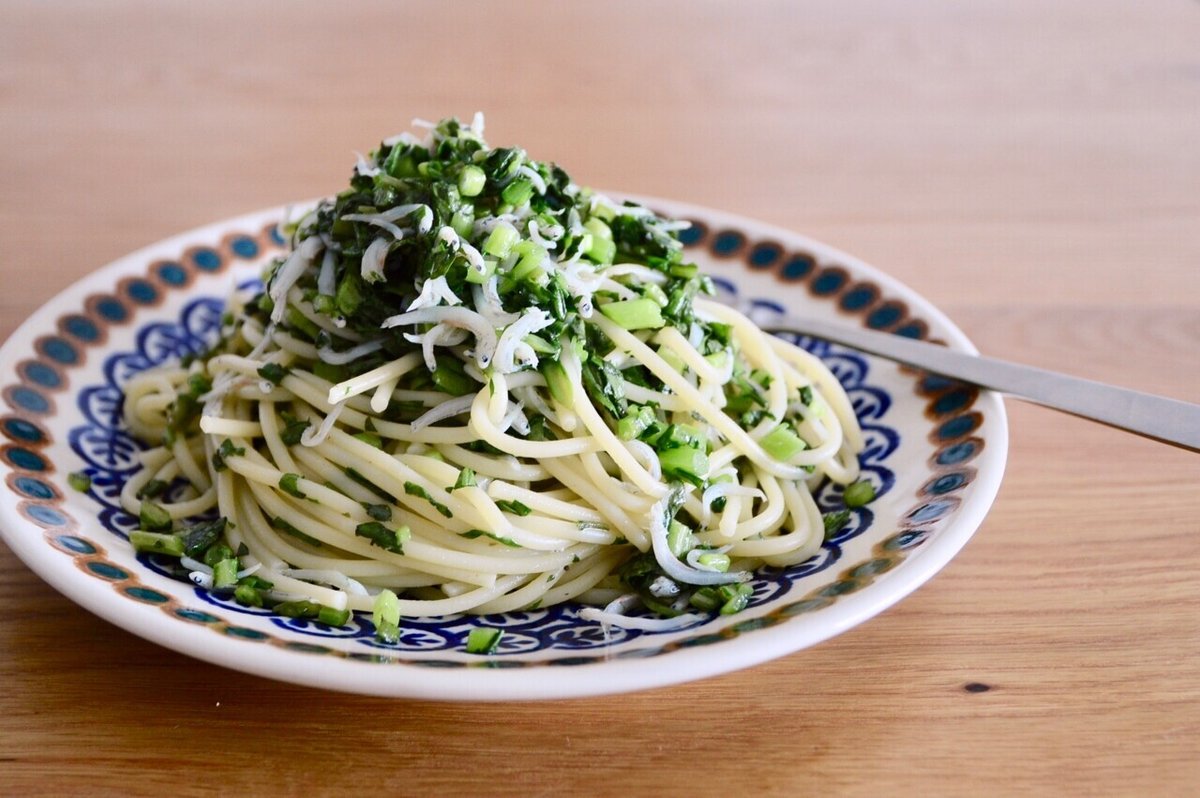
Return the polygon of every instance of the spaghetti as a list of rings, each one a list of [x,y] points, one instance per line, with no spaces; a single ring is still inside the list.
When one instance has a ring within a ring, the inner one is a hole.
[[[374,611],[377,627],[394,629],[399,616],[505,612],[574,601],[594,606],[584,616],[647,629],[688,622],[700,611],[735,611],[746,604],[753,569],[802,563],[818,550],[827,526],[812,496],[822,482],[854,483],[862,438],[849,401],[834,377],[813,355],[763,333],[739,312],[706,298],[712,283],[683,258],[675,224],[634,203],[618,204],[577,186],[556,166],[529,160],[521,150],[487,148],[479,116],[470,126],[449,119],[429,128],[423,140],[405,134],[358,161],[349,188],[294,223],[292,252],[269,268],[263,290],[232,297],[219,344],[190,362],[136,376],[127,386],[125,413],[132,432],[147,443],[142,470],[123,487],[122,504],[142,518],[138,547],[180,556],[181,568],[200,586],[233,592],[238,601],[339,624],[353,610]],[[640,604],[660,618],[634,617]]]

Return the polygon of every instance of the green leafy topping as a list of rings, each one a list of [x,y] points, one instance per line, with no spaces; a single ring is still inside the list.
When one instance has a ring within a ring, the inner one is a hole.
[[[285,425],[280,433],[280,437],[284,444],[288,446],[294,446],[300,443],[301,437],[310,425],[309,422],[296,419],[285,414],[282,415]]]
[[[741,583],[716,586],[708,586],[697,589],[690,598],[689,602],[693,607],[705,611],[719,610],[720,614],[734,614],[744,609],[748,604],[753,594],[753,588],[749,584]]]
[[[583,364],[583,383],[586,391],[593,402],[606,410],[615,418],[622,418],[626,413],[627,403],[624,392],[622,376],[615,366],[603,358],[593,355]]]
[[[494,503],[500,509],[523,517],[529,515],[532,511],[530,507],[519,501],[515,500],[499,500]]]
[[[823,514],[824,532],[824,538],[827,542],[848,523],[851,515],[850,511],[845,509]]]
[[[306,494],[299,489],[298,483],[302,476],[295,473],[284,473],[279,480],[279,487],[287,493],[297,498],[302,499],[308,498]]]
[[[423,487],[407,480],[404,485],[404,490],[407,495],[415,496],[426,500],[442,515],[447,518],[453,517],[453,514],[449,507],[435,500],[429,492]]]
[[[383,522],[389,522],[393,517],[392,509],[389,505],[364,503],[363,506],[369,517],[376,521]]]
[[[447,488],[447,492],[453,492],[454,490],[476,486],[475,472],[470,467],[463,467],[459,474],[457,479],[454,485]]]
[[[376,433],[363,431],[353,435],[354,438],[378,449],[383,449],[383,439]]]
[[[211,547],[215,545],[224,534],[228,523],[226,517],[220,517],[215,519],[194,524],[180,532],[184,542],[185,552],[190,558],[199,558]]]
[[[385,500],[389,504],[397,504],[397,497],[379,487],[372,482],[355,469],[351,467],[347,467],[344,472],[350,479],[374,493]]]
[[[234,445],[231,439],[225,438],[213,455],[212,460],[213,467],[217,471],[223,471],[228,467],[226,461],[230,457],[245,455],[245,449]]]
[[[373,521],[357,525],[355,531],[356,535],[367,539],[374,545],[391,552],[403,555],[403,544],[411,538],[411,530],[406,525],[393,530],[386,527],[381,523]]]
[[[275,517],[270,520],[271,526],[314,547],[323,547],[323,542],[303,532],[281,517]]]
[[[72,472],[67,476],[68,485],[73,489],[84,494],[90,489],[92,482],[91,478],[86,472],[80,471]]]
[[[290,370],[280,364],[271,362],[263,365],[257,371],[259,376],[275,385],[279,385]]]
[[[520,548],[520,544],[517,543],[510,538],[500,536],[494,533],[479,529],[471,529],[458,534],[462,537],[469,539],[476,539],[482,537],[489,538],[506,546],[516,548]]]
[[[138,491],[135,496],[138,500],[151,499],[157,498],[164,493],[169,486],[167,482],[156,479],[151,479]]]

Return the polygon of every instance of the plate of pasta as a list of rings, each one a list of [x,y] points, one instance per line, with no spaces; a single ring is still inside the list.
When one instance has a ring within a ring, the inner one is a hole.
[[[1007,422],[998,396],[814,339],[766,335],[759,325],[786,314],[811,314],[974,351],[962,331],[911,289],[843,252],[783,229],[679,202],[608,195],[575,184],[564,170],[513,147],[488,147],[478,116],[469,125],[450,118],[386,140],[354,163],[348,185],[331,197],[237,217],[160,242],[94,272],[35,313],[2,348],[16,373],[3,388],[0,512],[5,542],[42,578],[91,612],[170,649],[239,670],[325,689],[460,701],[560,698],[644,689],[728,672],[808,647],[880,613],[945,567],[980,525],[998,490],[1006,458]]]

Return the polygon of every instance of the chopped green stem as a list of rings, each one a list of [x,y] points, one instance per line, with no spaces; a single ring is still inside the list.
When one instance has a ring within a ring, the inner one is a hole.
[[[607,303],[599,306],[599,310],[617,325],[627,330],[654,329],[663,327],[665,323],[659,304],[649,298],[638,298]]]
[[[861,480],[852,484],[845,489],[843,496],[843,500],[848,508],[856,508],[864,506],[874,500],[875,496],[875,490],[873,484],[865,480]]]
[[[486,655],[492,654],[496,651],[503,636],[503,630],[487,627],[477,627],[472,629],[468,635],[466,647],[467,653]]]
[[[141,552],[158,553],[176,557],[182,556],[185,552],[184,540],[178,535],[139,531],[130,532],[129,539],[135,550]]]

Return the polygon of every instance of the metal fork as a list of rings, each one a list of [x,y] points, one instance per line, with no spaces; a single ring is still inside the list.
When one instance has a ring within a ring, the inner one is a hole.
[[[847,346],[984,388],[990,389],[1195,452],[1200,452],[1200,405],[1122,388],[1024,365],[964,353],[926,342],[819,320],[786,317],[761,324],[764,330],[805,335]]]

